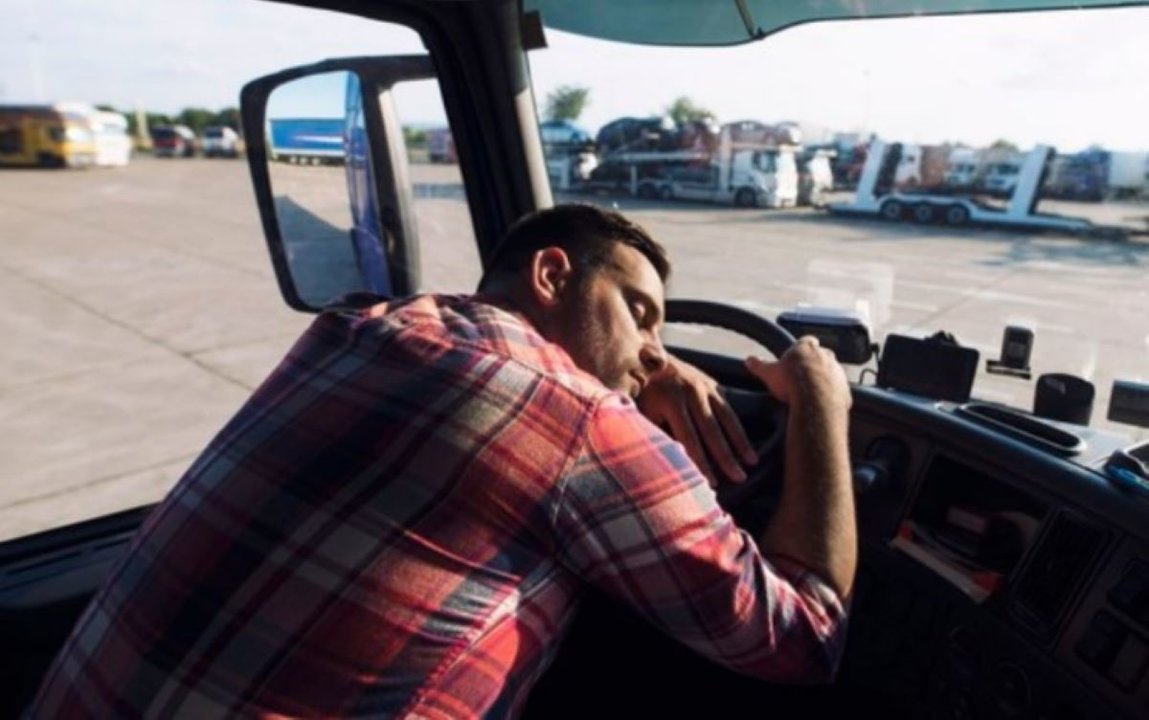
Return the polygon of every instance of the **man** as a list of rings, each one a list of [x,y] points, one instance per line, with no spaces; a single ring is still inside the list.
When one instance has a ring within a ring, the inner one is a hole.
[[[815,681],[832,675],[842,644],[844,610],[854,574],[855,546],[845,435],[850,395],[840,367],[811,340],[803,340],[774,365],[751,359],[746,366],[790,407],[785,486],[777,515],[757,544],[732,524],[694,461],[634,405],[637,398],[654,418],[716,453],[725,475],[741,475],[733,450],[748,452],[745,439],[708,377],[666,356],[659,339],[669,264],[663,249],[623,216],[586,206],[564,206],[530,215],[511,229],[475,297],[424,297],[323,314],[147,520],[126,559],[87,610],[44,683],[32,716],[387,716],[448,718],[515,715],[550,659],[585,590],[596,586],[699,653],[744,673],[777,680]]]

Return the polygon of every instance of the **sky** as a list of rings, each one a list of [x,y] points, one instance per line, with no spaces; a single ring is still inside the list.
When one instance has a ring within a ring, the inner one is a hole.
[[[548,31],[549,48],[530,53],[532,77],[540,105],[548,92],[563,84],[589,87],[591,100],[579,123],[593,131],[615,117],[659,114],[677,95],[687,95],[723,120],[797,121],[843,131],[875,131],[887,139],[915,142],[959,141],[981,146],[1003,137],[1024,146],[1043,141],[1069,151],[1096,144],[1115,149],[1149,149],[1149,7],[1136,9],[815,24],[787,30],[765,40],[734,48],[670,49],[614,44]],[[251,0],[6,0],[5,22],[0,26],[0,102],[76,100],[171,113],[192,105],[216,109],[237,104],[240,87],[249,79],[287,67],[331,57],[422,52],[422,42],[413,31],[360,18]],[[401,121],[432,126],[446,122],[433,82],[398,90]]]

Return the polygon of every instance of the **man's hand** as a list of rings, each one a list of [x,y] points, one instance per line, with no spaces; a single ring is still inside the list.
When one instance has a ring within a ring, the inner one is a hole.
[[[834,418],[844,418],[851,406],[852,398],[844,370],[830,350],[820,347],[815,338],[807,336],[800,339],[777,362],[769,363],[755,357],[748,358],[746,365],[748,370],[764,383],[774,397],[789,406],[816,403]]]
[[[718,391],[718,384],[706,374],[689,364],[674,357],[669,357],[666,367],[651,377],[636,401],[640,410],[651,421],[667,430],[669,434],[684,445],[686,451],[713,486],[719,479],[710,460],[719,467],[724,478],[741,483],[747,476],[740,463],[753,466],[758,459],[737,416]]]

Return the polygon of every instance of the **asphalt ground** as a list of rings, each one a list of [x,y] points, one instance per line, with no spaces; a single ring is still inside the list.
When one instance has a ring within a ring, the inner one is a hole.
[[[120,169],[75,171],[0,170],[0,539],[157,501],[289,348],[310,319],[287,308],[278,295],[244,162],[221,160],[159,160],[143,157]],[[989,358],[997,357],[1005,324],[1022,324],[1036,331],[1033,371],[1078,373],[1098,383],[1094,423],[1145,438],[1145,432],[1103,420],[1113,378],[1149,380],[1149,246],[1137,238],[1123,242],[988,230],[955,230],[840,218],[809,209],[780,211],[638,201],[626,197],[564,195],[558,198],[596,202],[622,209],[666,244],[676,262],[670,295],[718,300],[772,316],[801,302],[856,309],[868,314],[879,337],[894,331],[918,336],[945,329]],[[425,290],[466,293],[480,276],[457,167],[417,165],[412,167]],[[346,199],[339,168],[278,168],[277,186],[315,214],[338,226]],[[1058,203],[1050,210],[1144,228],[1149,206],[1132,203],[1097,205]],[[1034,382],[980,373],[974,391],[981,398],[1030,407]],[[756,349],[736,337],[676,326],[666,333],[672,342],[740,353]]]

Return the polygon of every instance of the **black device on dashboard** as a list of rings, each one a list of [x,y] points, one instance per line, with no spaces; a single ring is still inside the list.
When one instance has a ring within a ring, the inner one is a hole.
[[[1086,379],[1067,374],[1057,373],[1040,375],[1035,386],[1033,414],[1040,417],[1086,426],[1090,423],[1095,395],[1094,385]]]
[[[1115,380],[1112,386],[1107,417],[1108,420],[1144,427],[1149,427],[1149,383],[1138,382],[1123,380]]]
[[[839,363],[860,365],[867,363],[873,355],[874,349],[868,325],[859,314],[832,308],[803,307],[781,313],[777,318],[777,323],[797,338],[807,335],[815,336],[821,345],[832,351]]]
[[[877,385],[941,400],[964,402],[969,400],[979,361],[979,354],[976,349],[960,346],[951,337],[939,334],[933,338],[923,339],[899,335],[887,335],[879,363]]]
[[[1000,359],[996,360],[987,360],[987,373],[1002,374],[1027,379],[1031,378],[1030,360],[1034,339],[1034,332],[1028,328],[1017,326],[1008,326],[1004,329]]]

